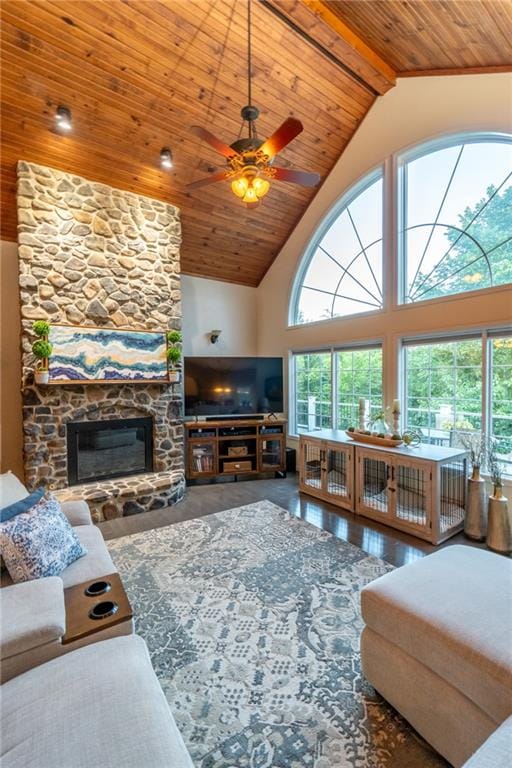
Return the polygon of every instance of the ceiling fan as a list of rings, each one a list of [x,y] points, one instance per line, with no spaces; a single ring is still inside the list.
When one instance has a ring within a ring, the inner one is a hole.
[[[302,122],[294,118],[289,118],[266,140],[258,138],[256,127],[256,121],[259,115],[259,109],[252,105],[251,77],[251,0],[248,1],[248,104],[241,109],[242,125],[238,139],[229,145],[216,137],[208,130],[199,126],[192,126],[191,129],[194,134],[205,141],[226,158],[227,167],[188,185],[187,190],[193,190],[209,184],[225,180],[231,182],[231,190],[250,208],[257,207],[270,188],[270,181],[275,180],[298,184],[310,187],[316,186],[320,179],[320,174],[273,166],[274,157],[303,130]],[[247,123],[248,138],[240,138],[245,123]]]

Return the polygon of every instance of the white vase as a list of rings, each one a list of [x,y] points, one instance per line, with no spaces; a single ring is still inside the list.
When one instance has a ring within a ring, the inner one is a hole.
[[[487,546],[494,551],[503,554],[510,554],[512,550],[512,514],[508,507],[508,502],[507,498],[503,496],[501,487],[495,488],[493,495],[489,497],[488,518]]]
[[[35,370],[34,373],[34,379],[36,384],[40,385],[44,385],[48,384],[49,380],[49,370]]]
[[[180,371],[178,370],[173,369],[169,369],[168,374],[170,384],[171,383],[179,383],[180,381]]]
[[[467,537],[473,540],[480,541],[485,541],[487,530],[487,502],[485,490],[485,481],[479,477],[473,477],[468,479],[468,495],[464,526],[464,532]]]

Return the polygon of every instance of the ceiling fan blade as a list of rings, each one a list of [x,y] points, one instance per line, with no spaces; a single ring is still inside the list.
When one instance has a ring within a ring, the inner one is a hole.
[[[293,140],[296,136],[302,132],[303,126],[301,122],[294,118],[288,118],[264,143],[259,150],[270,157],[274,156],[282,149]]]
[[[273,179],[298,184],[303,186],[312,187],[316,186],[320,180],[320,174],[284,168],[277,168],[273,167],[271,170]]]
[[[220,170],[202,179],[200,179],[187,185],[186,190],[191,191],[199,188],[206,185],[217,182],[222,181],[228,178],[236,178],[227,170]]]
[[[219,153],[228,158],[235,157],[238,153],[228,145],[216,137],[208,130],[199,126],[191,126],[191,131],[197,136],[212,146]]]

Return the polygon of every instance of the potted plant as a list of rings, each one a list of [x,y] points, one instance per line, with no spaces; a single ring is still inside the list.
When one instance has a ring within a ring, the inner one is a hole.
[[[486,441],[484,432],[475,431],[471,432],[467,431],[460,435],[460,441],[462,445],[469,453],[469,458],[472,468],[472,474],[468,481],[468,490],[467,505],[464,526],[464,534],[472,540],[481,541],[485,540],[487,529],[487,506],[485,494],[485,482],[479,473],[486,454]]]
[[[511,514],[508,508],[508,499],[503,496],[502,475],[502,466],[499,459],[495,440],[491,440],[488,449],[488,468],[493,488],[493,492],[488,501],[488,519],[487,546],[494,551],[506,554],[512,553],[512,525]]]
[[[166,336],[168,345],[166,353],[168,364],[168,371],[169,381],[173,383],[178,383],[180,380],[180,372],[178,367],[182,354],[181,350],[182,334],[176,330],[169,330]]]
[[[49,358],[53,349],[52,345],[48,340],[50,329],[50,324],[44,320],[40,320],[33,323],[33,331],[37,337],[36,341],[32,344],[32,351],[37,361],[34,373],[35,384],[48,384],[49,378]]]

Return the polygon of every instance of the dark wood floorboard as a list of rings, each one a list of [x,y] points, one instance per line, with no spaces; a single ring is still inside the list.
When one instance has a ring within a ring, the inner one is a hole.
[[[368,553],[379,557],[395,566],[401,566],[432,552],[439,548],[419,539],[376,522],[344,511],[334,506],[303,494],[299,494],[296,475],[290,473],[286,479],[263,479],[221,483],[188,487],[184,500],[172,507],[108,521],[99,524],[105,539],[111,539],[192,519],[224,510],[267,499],[316,526],[330,532],[337,537],[356,545]],[[476,546],[461,533],[451,538],[441,546],[460,544]]]

